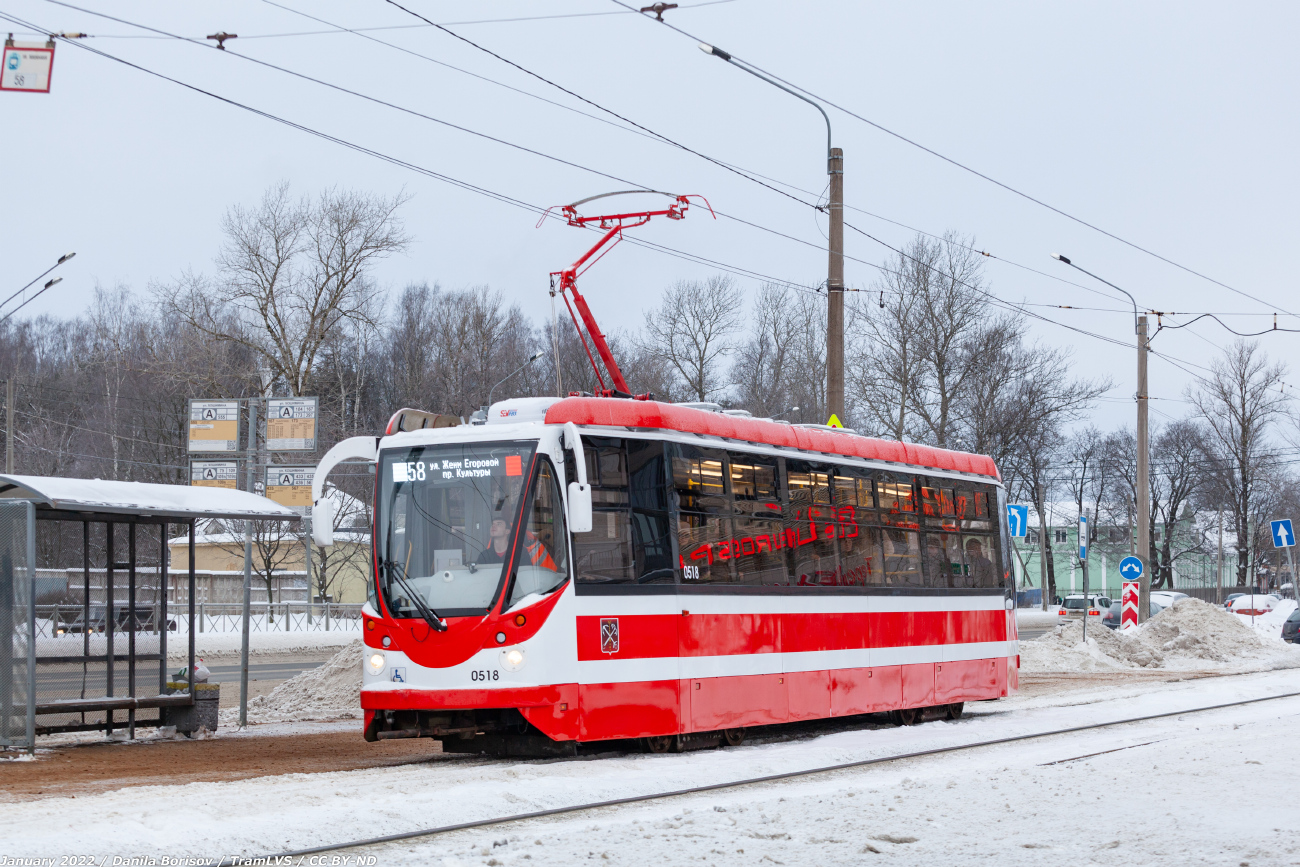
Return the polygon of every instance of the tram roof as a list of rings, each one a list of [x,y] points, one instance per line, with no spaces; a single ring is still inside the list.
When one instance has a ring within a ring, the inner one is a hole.
[[[778,423],[770,420],[741,417],[662,402],[590,397],[571,397],[555,401],[545,412],[545,423],[665,429],[825,453],[906,464],[912,466],[981,475],[1000,480],[1000,473],[992,457],[888,440],[881,440],[850,433]]]

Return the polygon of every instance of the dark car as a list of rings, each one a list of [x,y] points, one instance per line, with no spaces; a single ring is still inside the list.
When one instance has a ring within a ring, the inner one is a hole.
[[[133,613],[130,605],[113,605],[113,627],[115,632],[157,632],[155,621],[157,611],[153,606],[135,605]],[[88,631],[92,633],[103,633],[107,631],[107,613],[105,605],[91,605],[89,609],[89,630],[86,625],[86,610],[80,610],[72,621],[56,629],[56,634],[78,634]],[[166,625],[167,631],[175,631],[177,627],[176,621],[169,618]]]
[[[1283,625],[1281,636],[1284,641],[1291,643],[1300,643],[1300,608],[1296,608],[1290,615]]]
[[[1118,602],[1113,602],[1102,618],[1102,624],[1111,629],[1116,629],[1120,628],[1122,619],[1122,603]],[[1150,616],[1153,617],[1163,609],[1154,602],[1150,602]]]
[[[1232,593],[1224,598],[1224,608],[1230,610],[1232,602],[1236,599],[1247,594],[1239,593]]]

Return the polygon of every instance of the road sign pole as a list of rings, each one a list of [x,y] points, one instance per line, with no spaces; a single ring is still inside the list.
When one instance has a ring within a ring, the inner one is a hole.
[[[1082,569],[1082,586],[1085,605],[1083,619],[1083,631],[1082,635],[1085,645],[1087,638],[1087,623],[1092,609],[1089,595],[1088,566],[1088,559],[1087,555],[1089,539],[1087,515],[1080,515],[1078,529],[1079,537],[1079,552]]]
[[[244,548],[243,602],[241,616],[242,626],[239,719],[239,726],[241,730],[247,727],[247,710],[249,663],[252,550],[252,521],[245,520],[244,525],[245,535]],[[255,399],[248,401],[249,425],[247,440],[249,459],[246,466],[246,479],[247,489],[250,493],[255,492],[256,437],[257,423],[257,403]]]

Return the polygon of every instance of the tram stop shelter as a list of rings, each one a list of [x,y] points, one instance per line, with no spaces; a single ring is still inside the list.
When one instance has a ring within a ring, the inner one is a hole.
[[[0,474],[0,747],[34,750],[36,734],[122,728],[133,738],[136,725],[162,726],[169,708],[192,708],[195,701],[195,522],[209,518],[261,521],[299,521],[298,513],[258,495],[237,490],[147,483]],[[177,530],[188,531],[188,564],[175,568],[168,563],[168,539]],[[185,677],[168,676],[168,640],[187,643]],[[37,569],[38,562],[62,568]]]

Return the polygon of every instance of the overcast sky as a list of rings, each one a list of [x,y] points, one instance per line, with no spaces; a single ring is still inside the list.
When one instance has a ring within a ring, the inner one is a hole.
[[[667,12],[676,26],[1022,192],[1261,301],[1251,300],[1054,213],[831,108],[834,141],[846,154],[846,219],[897,247],[917,230],[961,232],[998,259],[985,260],[989,288],[1005,301],[1105,309],[1026,308],[1049,319],[1132,343],[1132,311],[1113,292],[1048,258],[1054,250],[1129,290],[1144,308],[1181,313],[1216,312],[1240,332],[1271,328],[1273,312],[1299,311],[1292,253],[1297,235],[1297,5],[1280,3],[851,3],[734,0]],[[810,287],[826,280],[825,222],[812,210],[698,157],[628,129],[624,123],[434,28],[383,2],[118,2],[94,6],[131,22],[198,39],[219,31],[240,34],[223,53],[47,2],[0,0],[0,10],[48,30],[92,33],[83,44],[204,90],[440,174],[544,207],[634,185],[706,196],[724,219],[694,207],[683,222],[659,221],[634,235],[750,273]],[[50,95],[0,93],[0,175],[5,203],[0,252],[6,296],[71,249],[79,256],[60,270],[66,281],[26,309],[67,316],[83,309],[96,285],[122,284],[142,293],[188,269],[212,272],[222,213],[233,204],[254,205],[267,187],[283,179],[305,195],[333,186],[412,196],[402,215],[414,240],[407,254],[381,263],[376,277],[394,293],[410,281],[498,288],[536,319],[550,314],[546,274],[571,262],[590,242],[588,235],[554,221],[535,229],[536,214],[332,143],[71,45],[58,45]],[[700,153],[818,195],[825,188],[825,126],[813,108],[697,49],[694,40],[605,0],[409,2],[409,7],[440,23],[555,15],[554,19],[455,24],[449,28],[563,87]],[[634,328],[667,284],[717,273],[716,268],[624,243],[580,283],[605,330]],[[1183,392],[1232,336],[1208,319],[1157,336],[1151,370],[1153,420],[1184,415]],[[1116,381],[1094,420],[1107,427],[1132,421],[1134,351],[1037,320],[1033,338],[1073,348],[1077,373]],[[236,54],[252,57],[616,177],[612,180],[254,64]],[[891,252],[861,235],[846,232],[848,285],[869,290]],[[1300,340],[1280,332],[1262,338],[1269,353],[1291,364],[1289,382],[1300,383]],[[293,10],[348,28],[400,27],[366,34],[419,56],[345,32],[286,35],[331,29]],[[738,222],[733,216],[808,242],[800,243]],[[760,279],[746,276],[741,283],[752,298]],[[1283,314],[1278,325],[1300,328],[1300,318]]]

